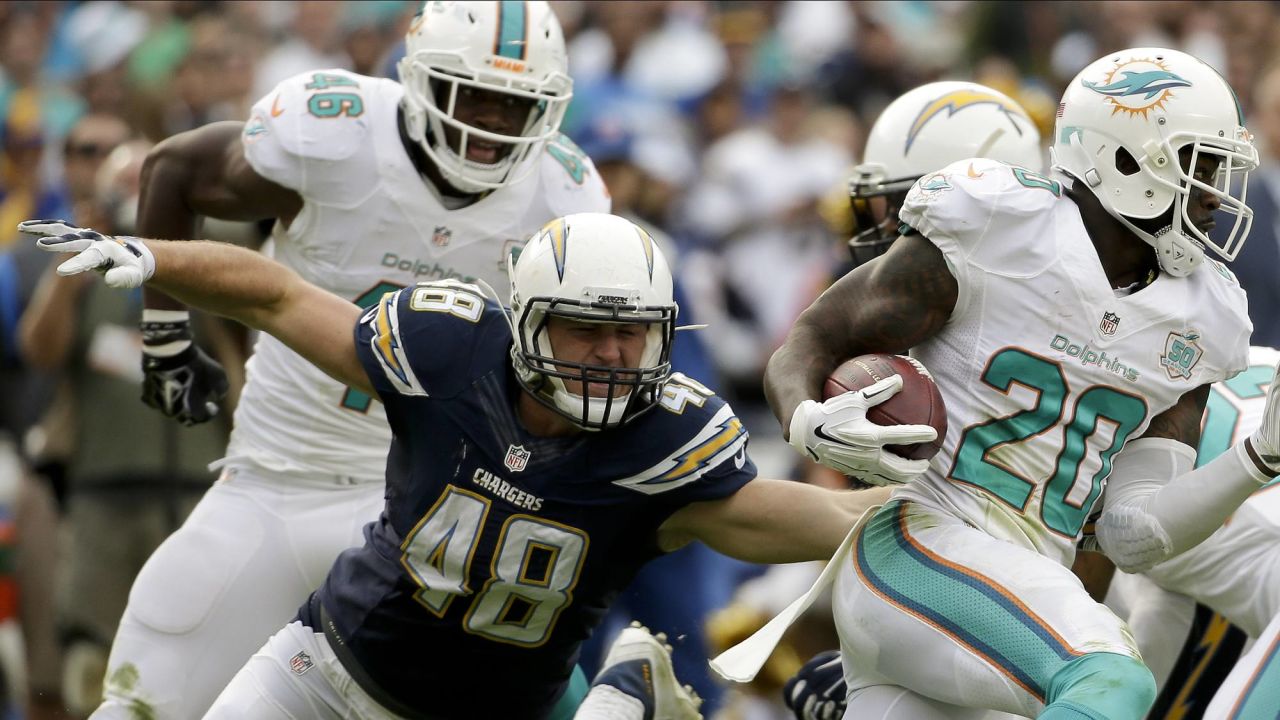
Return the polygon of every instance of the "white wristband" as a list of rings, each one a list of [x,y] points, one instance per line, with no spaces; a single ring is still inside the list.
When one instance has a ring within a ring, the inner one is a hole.
[[[181,323],[190,321],[190,313],[186,310],[169,310],[149,308],[144,308],[142,314],[142,322],[147,323]]]

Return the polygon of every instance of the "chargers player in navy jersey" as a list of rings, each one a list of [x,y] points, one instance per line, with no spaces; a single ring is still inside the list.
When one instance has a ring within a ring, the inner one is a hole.
[[[168,239],[197,238],[200,216],[245,220],[273,218],[272,257],[324,289],[367,308],[387,291],[425,280],[450,278],[506,285],[506,256],[550,219],[579,212],[609,212],[609,193],[589,160],[557,130],[573,93],[562,30],[547,2],[423,2],[408,30],[398,83],[335,69],[309,71],[284,80],[255,104],[247,122],[219,122],[167,139],[148,156],[140,196],[138,233]],[[178,531],[159,548],[139,574],[111,650],[104,702],[93,720],[131,719],[139,706],[159,720],[183,720],[203,713],[240,666],[319,584],[338,553],[361,542],[361,529],[384,503],[383,463],[392,437],[381,402],[334,380],[268,334],[256,341],[221,468],[225,473]],[[148,288],[143,318],[145,361],[144,399],[184,423],[203,422],[211,415],[223,372],[191,344],[185,307]]]
[[[757,563],[827,559],[859,516],[883,493],[831,491],[801,484],[759,479],[746,453],[747,433],[730,407],[693,379],[670,373],[669,358],[677,314],[667,262],[645,231],[616,215],[578,214],[552,221],[532,238],[512,266],[509,314],[475,285],[452,281],[425,283],[388,294],[366,311],[308,283],[268,258],[228,245],[113,238],[41,220],[22,225],[49,250],[80,253],[58,268],[65,275],[98,268],[113,286],[149,284],[184,301],[270,333],[336,379],[382,398],[394,436],[386,465],[387,495],[383,515],[365,528],[365,545],[343,553],[296,619],[270,639],[220,695],[208,717],[561,717],[578,702],[569,687],[579,645],[638,567],[659,554],[698,539],[722,552]],[[927,426],[872,426],[867,431],[890,443],[925,441],[935,435]],[[847,399],[864,407],[902,387],[895,375]]]

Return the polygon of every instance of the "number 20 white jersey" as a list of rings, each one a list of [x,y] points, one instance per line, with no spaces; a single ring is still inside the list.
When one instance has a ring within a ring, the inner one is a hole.
[[[506,257],[553,217],[580,212],[609,212],[611,205],[606,189],[588,158],[564,136],[549,143],[523,178],[462,209],[448,209],[415,168],[401,139],[397,112],[403,89],[397,82],[328,69],[291,77],[255,105],[241,136],[246,159],[260,175],[301,194],[304,208],[286,229],[278,221],[273,234],[275,258],[297,271],[303,278],[367,308],[386,292],[422,281],[457,278],[467,282],[482,278],[500,292],[507,290]],[[278,472],[348,476],[362,480],[382,482],[390,434],[382,406],[374,399],[344,387],[270,336],[262,335],[247,366],[247,382],[240,401],[227,454],[231,462],[249,461]]]
[[[1246,366],[1250,328],[1244,293],[1224,265],[1211,261],[1185,279],[1161,274],[1147,287],[1119,298],[1107,278],[1076,206],[1059,181],[994,161],[977,159],[954,164],[915,183],[899,216],[940,248],[959,285],[959,297],[951,318],[939,334],[912,351],[936,379],[948,409],[949,428],[943,447],[926,475],[894,494],[950,512],[995,536],[1071,565],[1076,540],[1101,494],[1115,454],[1190,389],[1235,375]]]

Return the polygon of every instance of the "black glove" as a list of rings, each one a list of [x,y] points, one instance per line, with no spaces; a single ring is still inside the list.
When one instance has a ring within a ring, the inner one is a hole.
[[[798,720],[839,720],[843,717],[846,706],[846,687],[839,651],[831,650],[816,655],[803,666],[784,686],[783,693],[785,703]]]
[[[157,320],[146,318],[155,311],[146,311],[141,326],[144,341],[142,401],[187,426],[206,422],[218,413],[218,402],[225,398],[228,388],[227,377],[222,367],[193,343],[188,319],[177,317],[186,313],[165,313],[165,319]]]

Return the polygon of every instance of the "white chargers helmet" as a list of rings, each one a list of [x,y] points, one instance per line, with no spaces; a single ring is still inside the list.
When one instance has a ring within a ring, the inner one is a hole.
[[[1258,155],[1243,124],[1242,112],[1233,90],[1215,70],[1195,57],[1168,48],[1138,48],[1112,53],[1090,64],[1069,84],[1059,107],[1052,152],[1054,166],[1084,184],[1111,215],[1155,248],[1161,269],[1175,276],[1188,276],[1203,260],[1206,246],[1227,261],[1235,258],[1247,236],[1254,215],[1246,203],[1247,173],[1258,166]],[[1236,218],[1226,238],[1218,243],[1190,219],[1188,209],[1192,187],[1218,198],[1221,211]],[[1219,163],[1217,173],[1206,182],[1194,176],[1197,160],[1206,155]],[[1159,218],[1168,214],[1170,225],[1153,233],[1139,227],[1132,221]]]
[[[533,165],[520,166],[525,158],[538,152],[547,139],[556,134],[573,93],[561,26],[546,1],[446,2],[432,0],[423,4],[406,34],[406,54],[397,67],[405,92],[403,103],[408,137],[418,142],[449,183],[463,192],[477,193],[498,188],[523,176]],[[502,135],[460,122],[454,116],[460,86],[498,92],[533,103],[520,135]],[[467,145],[475,139],[512,146],[489,165],[467,159]],[[445,127],[460,133],[460,147],[451,147],[446,140]]]
[[[1025,110],[1018,103],[997,90],[973,82],[947,81],[926,84],[904,93],[884,109],[869,132],[862,164],[857,165],[849,182],[856,232],[849,245],[857,265],[883,253],[896,237],[896,212],[910,187],[920,177],[958,161],[975,157],[990,158],[1039,172],[1044,164],[1039,132]],[[890,209],[880,221],[872,211],[870,198],[885,197]]]
[[[518,381],[534,398],[584,429],[597,430],[621,425],[653,407],[660,399],[671,372],[670,357],[678,309],[674,300],[671,271],[660,249],[647,231],[622,217],[600,213],[580,213],[548,222],[522,249],[517,260],[509,259],[514,342],[511,353]],[[642,324],[647,326],[644,349],[638,367],[610,367],[556,359],[546,327],[551,316],[587,322]],[[568,392],[564,380],[581,381],[586,389],[588,380],[592,385],[607,384],[609,390],[604,398]]]

